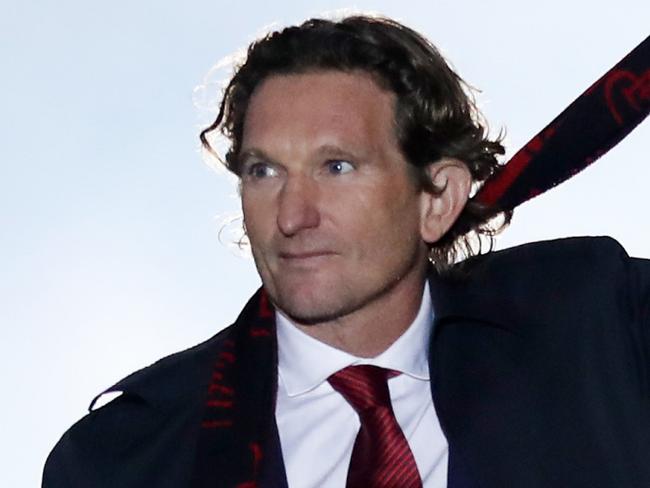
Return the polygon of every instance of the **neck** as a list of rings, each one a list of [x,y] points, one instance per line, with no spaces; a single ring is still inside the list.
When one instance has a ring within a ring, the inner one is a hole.
[[[296,324],[297,327],[305,333],[324,343],[358,357],[368,358],[377,356],[390,347],[408,328],[415,318],[420,307],[426,276],[424,272],[408,276],[396,283],[394,287],[361,308],[347,315],[338,318],[334,320],[313,325]]]

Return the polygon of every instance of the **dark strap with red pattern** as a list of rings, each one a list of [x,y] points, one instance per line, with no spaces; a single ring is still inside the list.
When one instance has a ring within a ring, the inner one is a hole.
[[[595,161],[621,140],[645,118],[650,110],[650,37],[648,37],[580,96],[511,158],[499,173],[485,184],[475,198],[479,201],[495,208],[495,213],[501,210],[509,210],[555,186],[579,172]]]
[[[196,448],[195,464],[191,472],[189,487],[194,488],[214,488],[218,487],[251,488],[259,487],[263,478],[265,486],[284,487],[286,482],[275,424],[275,403],[277,384],[277,350],[274,312],[265,292],[261,288],[247,304],[215,355],[213,370],[205,372],[212,375],[205,399],[202,419],[196,446],[179,446],[179,450]]]

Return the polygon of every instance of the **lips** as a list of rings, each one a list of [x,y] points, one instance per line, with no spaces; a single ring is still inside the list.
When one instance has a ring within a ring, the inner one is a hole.
[[[336,254],[332,252],[324,250],[312,251],[288,252],[280,252],[279,255],[280,258],[286,260],[305,260],[313,258],[324,257],[330,256]]]

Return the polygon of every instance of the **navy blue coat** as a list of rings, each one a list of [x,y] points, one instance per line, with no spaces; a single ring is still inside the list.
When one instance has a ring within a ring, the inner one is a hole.
[[[449,445],[449,488],[550,488],[650,488],[650,261],[630,258],[616,242],[607,238],[576,238],[530,244],[468,260],[448,275],[430,277],[435,316],[430,353],[432,398]],[[287,486],[274,417],[277,362],[273,315],[264,292],[257,292],[234,324],[203,344],[164,359],[128,377],[112,388],[125,393],[104,407],[92,411],[64,435],[47,459],[43,480],[44,488],[146,488]]]

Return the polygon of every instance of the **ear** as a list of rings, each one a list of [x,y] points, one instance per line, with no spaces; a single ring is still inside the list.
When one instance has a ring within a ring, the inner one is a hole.
[[[442,190],[438,192],[432,192],[426,189],[421,192],[421,217],[420,228],[423,241],[430,244],[439,240],[449,229],[457,219],[468,200],[471,187],[472,178],[469,170],[465,164],[459,160],[448,158],[444,158],[434,163],[430,164],[427,169],[430,180],[434,188]]]

